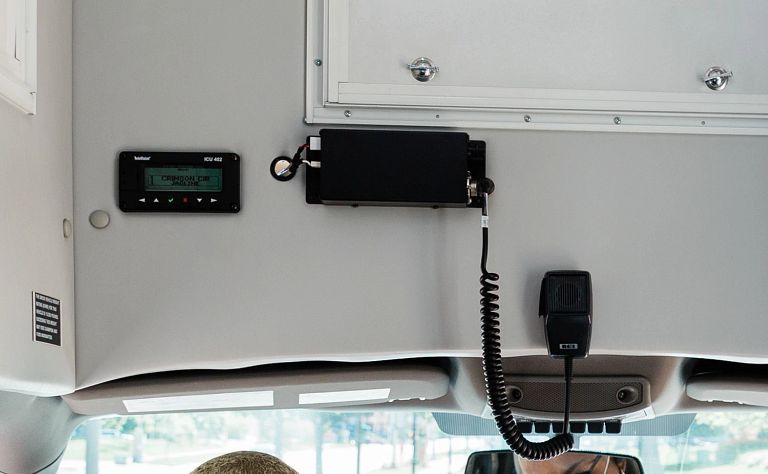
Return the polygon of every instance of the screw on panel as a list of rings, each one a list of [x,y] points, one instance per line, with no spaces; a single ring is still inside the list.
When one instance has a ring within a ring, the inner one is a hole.
[[[524,121],[527,123],[531,122],[532,119],[530,115],[525,115],[524,117]]]
[[[352,114],[350,110],[345,110],[344,112],[344,116],[347,117],[351,117]]]
[[[622,121],[621,117],[617,117],[619,116],[615,117],[614,118],[614,123],[618,125],[622,123]]]
[[[322,60],[320,59],[316,59],[315,58],[314,63],[317,66],[321,66],[322,64]]]

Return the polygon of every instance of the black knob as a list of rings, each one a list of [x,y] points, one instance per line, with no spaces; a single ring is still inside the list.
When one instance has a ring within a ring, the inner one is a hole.
[[[283,156],[279,156],[272,161],[270,167],[270,173],[276,180],[284,182],[292,179],[295,177],[297,168],[289,157]]]

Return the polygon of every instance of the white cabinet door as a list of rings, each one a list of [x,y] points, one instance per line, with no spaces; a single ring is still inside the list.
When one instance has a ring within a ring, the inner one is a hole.
[[[608,0],[586,0],[581,2],[505,0],[417,0],[308,0],[308,121],[480,126],[507,128],[594,129],[714,133],[768,133],[768,2],[757,0],[699,0],[623,2]],[[428,57],[440,68],[431,81],[418,82],[406,66],[418,57]],[[703,81],[709,69],[717,65],[733,75],[722,90],[711,90]]]
[[[23,24],[24,19],[22,6],[18,0],[0,0],[0,66],[8,73],[18,76],[23,74],[22,62],[19,58],[24,51],[17,51],[20,45],[19,38],[23,39],[23,31],[19,31],[19,24]]]
[[[0,97],[4,98],[27,113],[34,114],[36,109],[36,0],[0,0]]]

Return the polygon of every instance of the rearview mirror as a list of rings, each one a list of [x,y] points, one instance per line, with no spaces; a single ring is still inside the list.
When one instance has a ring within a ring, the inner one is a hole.
[[[544,461],[531,461],[521,458],[509,450],[477,452],[470,454],[464,474],[609,474],[643,474],[641,463],[637,458],[628,456],[603,453],[571,451],[555,458]]]

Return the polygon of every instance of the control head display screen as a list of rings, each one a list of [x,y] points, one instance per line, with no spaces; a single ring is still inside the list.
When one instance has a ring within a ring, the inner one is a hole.
[[[240,156],[234,153],[224,152],[182,152],[124,151],[118,155],[118,169],[119,181],[118,200],[119,208],[125,212],[226,213],[237,213],[241,210],[240,195]]]
[[[149,191],[203,192],[221,192],[223,188],[223,170],[219,168],[185,167],[148,167],[144,169],[144,190]]]

